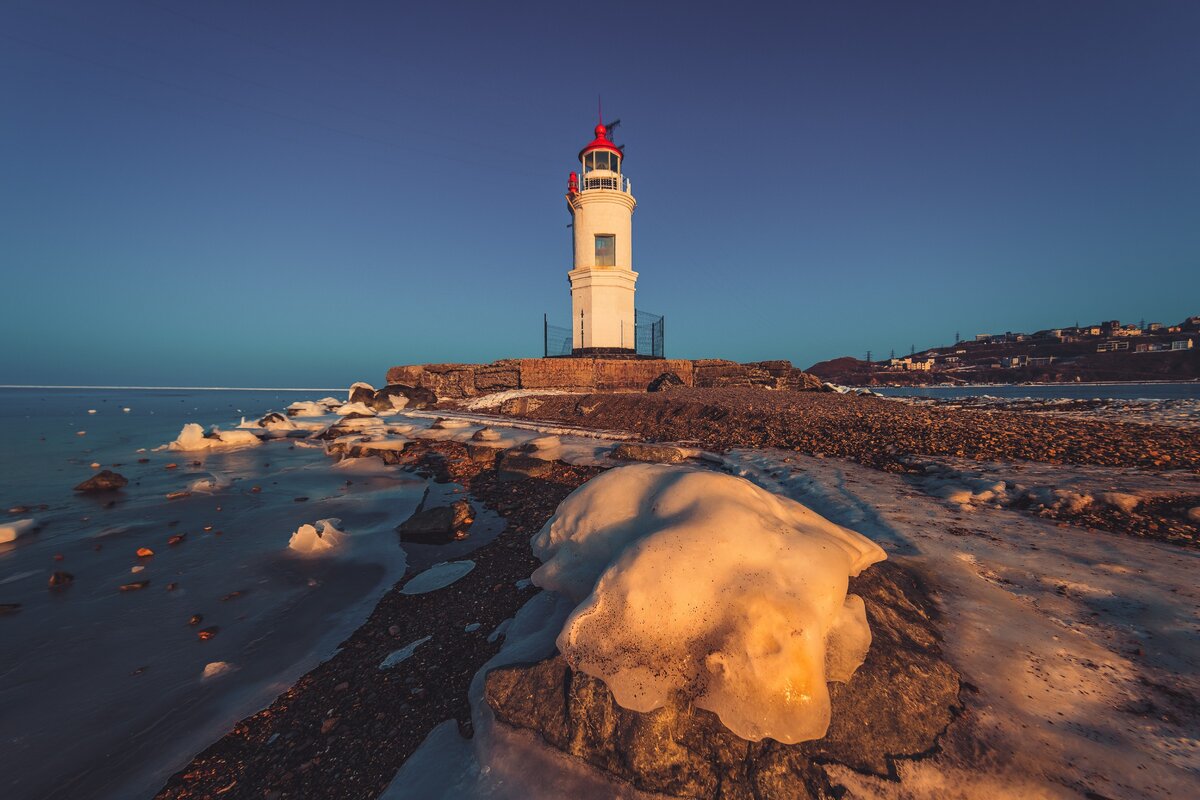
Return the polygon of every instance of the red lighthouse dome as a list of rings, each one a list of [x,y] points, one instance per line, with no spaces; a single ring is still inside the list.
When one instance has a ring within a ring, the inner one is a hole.
[[[608,137],[608,130],[603,124],[599,124],[594,128],[595,139],[581,150],[578,157],[582,159],[586,154],[597,151],[608,151],[614,153],[619,157],[623,157],[623,153]]]

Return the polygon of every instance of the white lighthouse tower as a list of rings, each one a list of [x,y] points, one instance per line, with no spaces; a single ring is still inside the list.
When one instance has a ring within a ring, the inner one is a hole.
[[[601,123],[595,127],[595,139],[580,151],[581,173],[571,172],[566,199],[573,218],[574,244],[573,269],[568,273],[572,299],[572,347],[574,355],[635,353],[635,286],[638,275],[632,270],[631,220],[636,204],[628,181],[622,174],[623,152],[610,140],[606,126]]]

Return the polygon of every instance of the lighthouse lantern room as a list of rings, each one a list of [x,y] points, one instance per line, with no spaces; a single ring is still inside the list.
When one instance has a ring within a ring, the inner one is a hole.
[[[572,352],[577,355],[634,353],[636,332],[634,294],[638,275],[632,268],[631,222],[636,203],[622,169],[624,154],[610,139],[610,128],[601,123],[594,129],[595,139],[579,152],[581,173],[570,172],[566,200],[573,218],[574,246],[573,268],[568,272],[572,301]]]

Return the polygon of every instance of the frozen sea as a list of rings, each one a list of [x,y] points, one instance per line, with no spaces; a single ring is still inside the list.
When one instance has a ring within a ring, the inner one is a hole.
[[[0,798],[135,798],[152,796],[168,776],[242,717],[265,705],[333,651],[365,619],[380,597],[404,573],[405,557],[391,529],[415,509],[426,488],[424,480],[400,471],[361,473],[336,468],[323,449],[283,438],[242,450],[190,453],[153,450],[175,438],[188,421],[228,428],[298,400],[345,394],[341,392],[270,390],[10,389],[0,389],[0,410],[6,441],[0,451],[0,524],[33,517],[39,530],[0,548],[0,604],[20,604],[0,620]],[[340,517],[345,546],[326,556],[303,558],[288,549],[289,538],[301,524]],[[73,487],[99,470],[93,463],[127,476],[130,485],[112,498],[75,493]],[[226,488],[169,501],[166,496],[204,479]],[[47,588],[53,571],[69,572],[74,580],[63,588]],[[151,582],[142,590],[121,592],[120,585],[143,580]],[[201,641],[197,631],[216,626],[216,636]],[[150,558],[135,555],[143,547],[155,551]],[[183,534],[183,542],[169,546],[168,538]]]

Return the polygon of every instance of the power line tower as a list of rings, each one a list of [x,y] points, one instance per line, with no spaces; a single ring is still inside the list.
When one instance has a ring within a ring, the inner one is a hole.
[[[915,344],[911,344],[910,347],[910,356],[915,355]]]
[[[893,348],[890,353],[890,359],[893,360],[895,359],[895,351]]]
[[[955,333],[955,343],[956,345],[960,343],[960,334],[957,330]]]
[[[866,353],[866,362],[868,365],[872,363],[872,352],[873,351],[869,350]]]

